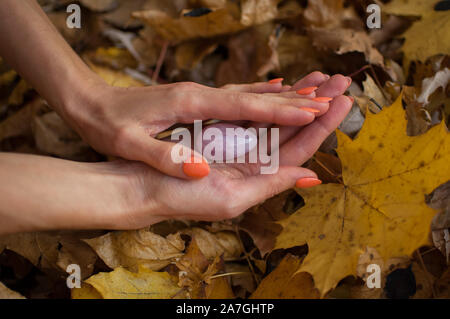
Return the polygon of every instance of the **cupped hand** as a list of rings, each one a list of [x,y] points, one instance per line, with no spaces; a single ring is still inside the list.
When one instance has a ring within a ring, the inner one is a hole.
[[[210,173],[207,177],[196,180],[185,180],[169,176],[153,168],[140,163],[124,161],[116,164],[127,174],[130,185],[127,195],[130,209],[126,213],[119,215],[117,228],[138,228],[159,221],[167,219],[189,219],[209,221],[220,220],[234,217],[240,214],[250,207],[292,187],[311,184],[302,181],[314,182],[317,177],[315,173],[309,170],[298,166],[307,161],[315,152],[328,135],[333,132],[346,116],[353,103],[352,99],[342,95],[348,86],[348,81],[344,76],[324,77],[322,82],[317,81],[317,77],[324,76],[313,73],[294,85],[293,89],[316,83],[318,87],[316,94],[323,96],[330,96],[334,97],[327,112],[302,128],[294,127],[280,127],[280,146],[279,150],[280,166],[276,174],[260,175],[258,164],[212,164]],[[254,91],[255,87],[245,87]]]
[[[330,103],[314,101],[307,97],[287,96],[280,94],[262,94],[217,88],[212,88],[189,82],[149,87],[117,88],[101,83],[88,89],[87,99],[81,103],[78,99],[66,109],[67,114],[66,119],[93,148],[102,153],[117,156],[125,159],[143,162],[170,176],[187,179],[191,178],[183,167],[183,163],[175,163],[171,158],[172,143],[155,139],[155,135],[177,123],[191,123],[195,120],[215,119],[233,121],[240,120],[266,122],[299,127],[314,122],[315,113],[324,113],[328,108]],[[266,92],[280,92],[283,87],[280,81],[273,81],[252,86]]]

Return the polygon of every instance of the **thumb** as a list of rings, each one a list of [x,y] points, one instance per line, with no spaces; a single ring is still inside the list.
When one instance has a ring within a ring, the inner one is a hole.
[[[210,171],[209,163],[198,153],[188,147],[181,144],[167,141],[158,140],[140,132],[141,134],[134,135],[134,137],[128,140],[127,150],[125,152],[122,150],[121,154],[126,154],[127,159],[132,160],[141,161],[166,174],[175,177],[186,179],[197,179],[202,178],[208,175]]]
[[[317,177],[316,173],[308,169],[301,167],[289,166],[279,167],[277,174],[258,175],[248,178],[243,182],[242,189],[242,195],[248,202],[252,201],[252,206],[262,202],[282,192],[294,187],[310,187],[321,184],[321,182]]]

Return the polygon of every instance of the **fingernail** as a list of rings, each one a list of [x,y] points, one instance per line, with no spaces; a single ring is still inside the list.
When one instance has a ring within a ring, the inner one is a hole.
[[[323,182],[322,181],[316,178],[301,178],[296,181],[296,187],[299,188],[307,188],[319,185]]]
[[[203,159],[202,158],[202,162],[198,163],[195,162],[195,157],[196,156],[192,155],[190,161],[188,162],[183,163],[183,172],[188,176],[195,179],[199,179],[204,177],[208,175],[210,171],[210,168],[208,163]]]
[[[314,86],[312,87],[308,87],[297,90],[296,93],[300,95],[308,95],[314,92],[318,87]]]
[[[309,112],[315,113],[319,113],[321,111],[313,108],[305,107],[301,107],[302,110]]]
[[[354,98],[351,96],[347,96],[351,101],[353,105],[354,102]]]
[[[271,80],[267,83],[273,84],[280,83],[285,79],[281,78],[276,78]]]
[[[348,86],[350,86],[352,82],[352,78],[351,78],[347,76],[346,78],[348,82]]]
[[[328,80],[329,80],[331,76],[327,74],[324,74],[327,81]]]
[[[333,98],[327,97],[315,97],[317,98],[313,98],[312,100],[317,102],[326,103],[331,101],[332,99],[333,101]]]

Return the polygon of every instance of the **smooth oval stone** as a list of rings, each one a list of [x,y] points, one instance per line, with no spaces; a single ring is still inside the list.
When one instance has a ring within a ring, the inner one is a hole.
[[[225,123],[216,123],[203,128],[202,132],[195,137],[195,148],[198,152],[201,150],[204,157],[209,161],[213,161],[213,160],[225,162],[244,155],[257,146],[257,138],[256,131],[249,130],[233,124]],[[222,155],[218,157],[215,153],[220,142],[222,145]],[[227,132],[227,128],[234,130],[231,132]],[[214,151],[209,152],[208,150],[214,149]],[[214,156],[210,157],[210,152]],[[206,153],[204,152],[206,147]],[[212,143],[209,147],[208,145]]]

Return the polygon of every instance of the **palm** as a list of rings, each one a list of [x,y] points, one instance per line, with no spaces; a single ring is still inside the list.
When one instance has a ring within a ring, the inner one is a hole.
[[[279,152],[280,166],[277,174],[260,175],[260,164],[212,164],[210,174],[206,177],[199,180],[184,180],[166,175],[148,166],[142,165],[146,172],[147,176],[146,180],[151,181],[155,186],[151,195],[159,199],[163,203],[160,215],[166,218],[206,220],[204,221],[219,220],[236,216],[252,206],[274,195],[294,186],[297,179],[314,173],[304,168],[298,167],[310,158],[330,133],[335,130],[345,117],[350,109],[352,104],[348,98],[341,96],[349,85],[343,76],[333,77],[327,81],[319,80],[314,73],[296,83],[293,88],[297,89],[309,86],[319,86],[317,92],[318,96],[336,97],[331,103],[330,108],[327,113],[318,118],[312,123],[302,128],[296,127],[280,127],[280,147]]]

